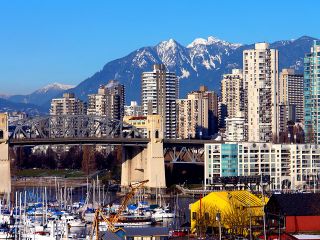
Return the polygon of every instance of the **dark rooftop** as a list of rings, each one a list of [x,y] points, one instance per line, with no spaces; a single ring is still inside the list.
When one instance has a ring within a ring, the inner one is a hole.
[[[159,236],[168,236],[169,232],[169,228],[165,227],[125,227],[127,228],[123,228],[124,232],[124,235],[127,237],[142,237]],[[120,240],[121,238],[114,233],[109,232],[105,231],[107,232],[101,232],[100,235],[103,240]]]
[[[320,193],[298,193],[294,194],[276,194],[272,195],[267,204],[265,208],[266,213],[286,215],[289,216],[320,216]]]
[[[145,227],[135,228],[127,227],[129,228],[124,228],[125,234],[127,237],[142,236],[168,236],[169,230],[169,228],[163,227]]]

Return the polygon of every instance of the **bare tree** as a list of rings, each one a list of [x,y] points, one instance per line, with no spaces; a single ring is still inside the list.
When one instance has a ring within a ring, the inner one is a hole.
[[[225,211],[223,217],[223,221],[225,225],[229,230],[229,232],[233,235],[240,235],[244,236],[248,234],[248,230],[250,223],[250,210],[248,207],[244,206],[237,201],[237,200],[232,197],[229,198],[230,207],[229,209]]]
[[[95,163],[94,152],[93,146],[85,145],[83,147],[83,151],[82,168],[83,172],[85,172],[88,176],[90,173],[90,172],[96,169]]]
[[[198,212],[194,213],[193,214],[192,218],[194,219],[196,223],[195,225],[196,231],[200,236],[206,233],[208,228],[211,227],[212,229],[217,228],[218,228],[218,223],[216,220],[216,215],[218,211],[217,207],[214,205],[206,203],[200,203],[201,205]]]

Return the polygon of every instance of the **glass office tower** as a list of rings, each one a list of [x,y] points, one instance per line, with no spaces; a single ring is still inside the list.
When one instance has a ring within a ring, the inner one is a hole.
[[[304,60],[304,106],[305,110],[304,114],[305,134],[305,138],[306,142],[320,144],[320,41],[315,40],[310,53],[306,54]]]

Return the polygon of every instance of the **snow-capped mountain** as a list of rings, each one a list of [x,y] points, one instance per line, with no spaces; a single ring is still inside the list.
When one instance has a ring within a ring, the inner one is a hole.
[[[172,39],[161,42],[155,46],[151,47],[144,47],[134,51],[125,57],[107,63],[102,70],[82,82],[75,88],[70,90],[85,101],[87,94],[96,92],[100,84],[105,84],[111,79],[115,79],[126,85],[126,101],[135,100],[140,101],[141,72],[152,70],[152,65],[156,63],[164,63],[169,71],[174,71],[180,79],[180,97],[185,97],[186,93],[193,90],[198,89],[199,85],[203,84],[207,85],[210,89],[219,90],[220,86],[221,74],[228,73],[234,68],[242,68],[242,52],[246,49],[254,48],[253,44],[249,45],[236,43],[232,43],[213,37],[208,37],[207,39],[199,38],[196,39],[185,47]],[[298,39],[278,41],[270,44],[270,48],[275,48],[279,50],[279,69],[286,67],[291,67],[296,69],[297,71],[302,72],[304,54],[309,52],[312,42],[315,38],[304,36]]]
[[[69,89],[74,88],[74,86],[57,83],[53,83],[46,86],[37,90],[30,94],[26,95],[14,95],[7,98],[9,101],[17,103],[34,104],[40,106],[51,100],[54,97]]]
[[[55,82],[55,83],[50,84],[46,86],[35,91],[34,93],[46,93],[54,91],[63,91],[76,87],[73,85],[68,85]]]
[[[187,48],[192,48],[198,45],[216,45],[227,46],[235,49],[241,46],[242,46],[242,44],[236,43],[230,43],[226,41],[222,40],[212,36],[209,36],[208,39],[198,38],[196,38],[193,42],[188,45],[187,44]]]
[[[219,91],[221,78],[222,74],[231,72],[232,68],[242,68],[242,56],[243,50],[254,48],[253,44],[246,44],[232,43],[213,37],[209,37],[206,39],[198,38],[186,46],[181,45],[176,41],[172,39],[161,42],[155,46],[143,47],[132,52],[126,56],[109,62],[99,71],[79,84],[75,88],[69,89],[70,85],[65,88],[58,84],[53,84],[49,87],[41,89],[30,95],[17,97],[17,96],[10,97],[9,100],[15,99],[16,102],[25,102],[43,105],[48,110],[51,98],[61,96],[63,91],[73,92],[83,100],[87,100],[87,94],[96,93],[100,85],[105,84],[112,79],[117,80],[125,85],[126,89],[126,101],[136,100],[140,102],[141,96],[141,75],[143,71],[152,71],[152,65],[156,63],[164,63],[169,71],[175,72],[180,81],[180,97],[185,97],[186,93],[193,90],[198,89],[200,85],[206,85],[211,89]],[[304,36],[294,40],[281,40],[270,44],[270,48],[275,48],[279,50],[279,69],[292,67],[299,72],[303,72],[303,58],[306,53],[310,52],[310,48],[315,38]],[[53,91],[57,85],[57,92]],[[42,94],[40,99],[37,94]]]

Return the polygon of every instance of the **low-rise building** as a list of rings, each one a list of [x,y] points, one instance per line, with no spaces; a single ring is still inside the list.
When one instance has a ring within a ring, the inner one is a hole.
[[[17,121],[22,120],[28,117],[27,113],[18,111],[13,111],[15,112],[9,112],[8,115],[8,119],[9,123],[11,123]]]
[[[128,105],[124,106],[124,115],[127,116],[140,116],[144,115],[142,113],[142,107],[135,101],[131,101],[130,105]]]
[[[320,209],[319,205],[320,201],[320,193],[297,193],[295,194],[273,194],[265,207],[265,210],[268,229],[274,229],[277,231],[285,229],[286,233],[319,233],[320,227]],[[302,239],[319,239],[319,234],[317,238],[315,235],[311,235],[307,238]]]
[[[220,225],[223,231],[235,234],[236,235],[247,235],[250,224],[253,230],[251,234],[257,235],[262,228],[263,208],[268,199],[266,198],[261,199],[249,191],[241,190],[243,191],[223,191],[213,192],[193,203],[190,208],[191,212],[191,231],[198,234],[206,232],[212,228],[214,232],[218,232],[219,226]]]
[[[266,175],[270,176],[270,188],[282,190],[286,189],[291,190],[295,190],[312,189],[318,186],[318,173],[320,173],[320,145],[312,144],[282,144],[241,142],[243,143],[226,143],[205,144],[205,183],[206,187],[210,187],[219,177],[232,176],[249,176]]]

